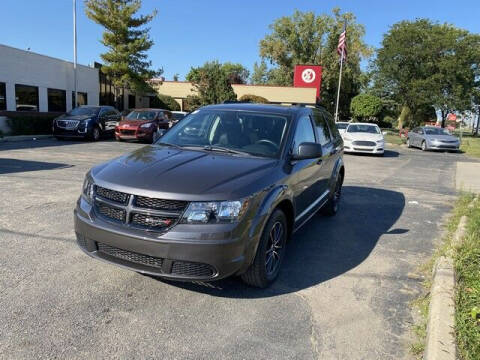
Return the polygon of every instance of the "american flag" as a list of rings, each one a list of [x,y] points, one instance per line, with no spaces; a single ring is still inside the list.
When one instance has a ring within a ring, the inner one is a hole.
[[[346,25],[345,23],[343,30],[343,31],[340,35],[338,44],[337,48],[337,52],[341,59],[341,60],[346,61],[347,54],[346,37]]]

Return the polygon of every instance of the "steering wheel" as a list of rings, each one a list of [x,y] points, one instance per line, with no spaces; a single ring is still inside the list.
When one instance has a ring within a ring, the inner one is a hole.
[[[268,145],[274,148],[276,152],[277,150],[278,152],[278,146],[273,141],[266,139],[263,139],[256,141],[255,144],[261,144]]]

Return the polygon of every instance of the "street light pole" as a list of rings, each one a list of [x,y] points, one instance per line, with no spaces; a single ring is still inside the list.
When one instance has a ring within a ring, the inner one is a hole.
[[[77,39],[76,18],[76,0],[73,0],[73,30],[74,60],[73,64],[74,76],[74,102],[73,107],[77,107]]]

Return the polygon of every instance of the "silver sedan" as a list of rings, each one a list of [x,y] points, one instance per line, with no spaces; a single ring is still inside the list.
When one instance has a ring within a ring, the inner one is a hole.
[[[458,138],[452,135],[445,129],[432,126],[427,126],[423,127],[419,127],[415,128],[408,133],[407,142],[407,147],[416,147],[420,148],[424,151],[429,150],[445,150],[458,151],[460,146],[460,142]]]

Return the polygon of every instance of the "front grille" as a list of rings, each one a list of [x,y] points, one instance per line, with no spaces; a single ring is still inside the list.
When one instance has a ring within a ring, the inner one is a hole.
[[[169,227],[175,223],[177,219],[176,217],[170,217],[160,216],[148,215],[137,213],[133,213],[131,217],[131,223],[140,226],[160,230]]]
[[[163,259],[137,253],[126,250],[121,249],[107,245],[102,243],[98,243],[98,250],[103,253],[111,256],[117,258],[125,260],[131,262],[157,268],[161,268],[163,263]]]
[[[120,133],[123,135],[135,135],[136,131],[134,130],[128,130],[120,129]]]
[[[172,267],[172,274],[183,276],[194,277],[212,277],[215,273],[214,269],[208,264],[196,263],[180,261],[174,261]]]
[[[122,209],[118,209],[116,208],[100,202],[96,202],[96,207],[98,211],[101,215],[110,219],[117,220],[115,221],[125,222],[126,215],[126,211]]]
[[[362,146],[375,146],[376,144],[375,142],[369,141],[353,141],[352,143],[353,145]]]
[[[104,188],[99,186],[96,186],[96,195],[100,196],[101,197],[118,203],[125,204],[128,202],[128,197],[129,195],[125,193]]]
[[[76,129],[79,123],[79,121],[77,120],[57,120],[57,126],[64,129],[71,130]]]
[[[184,201],[168,200],[154,198],[139,196],[137,196],[135,200],[135,205],[139,207],[160,210],[166,210],[183,211],[188,203]]]
[[[142,228],[148,231],[164,231],[177,223],[182,214],[184,209],[188,206],[188,202],[182,201],[161,199],[132,195],[99,186],[95,186],[95,210],[97,214],[107,219],[123,223],[127,226]]]

